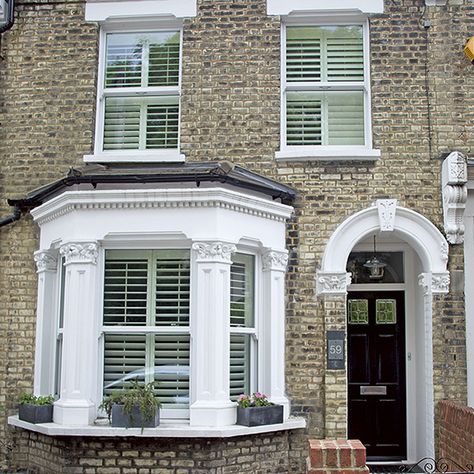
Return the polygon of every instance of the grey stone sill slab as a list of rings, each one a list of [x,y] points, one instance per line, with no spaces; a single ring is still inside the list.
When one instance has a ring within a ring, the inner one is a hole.
[[[306,421],[302,418],[292,417],[280,424],[251,427],[247,427],[238,425],[234,425],[223,427],[201,427],[191,426],[185,423],[171,423],[163,422],[156,428],[145,428],[142,433],[140,428],[116,428],[109,425],[100,424],[85,426],[78,426],[60,425],[55,423],[33,424],[18,419],[18,416],[11,416],[7,419],[9,425],[40,433],[51,436],[82,436],[105,437],[155,437],[178,438],[226,438],[256,434],[306,428]]]

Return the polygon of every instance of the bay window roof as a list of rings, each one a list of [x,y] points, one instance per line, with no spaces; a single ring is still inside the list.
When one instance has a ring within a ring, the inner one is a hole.
[[[220,183],[229,185],[233,187],[250,190],[270,197],[274,200],[278,199],[284,204],[290,204],[296,199],[296,193],[292,188],[255,173],[226,161],[219,162],[194,162],[170,164],[140,164],[135,166],[130,164],[88,165],[81,168],[71,168],[66,176],[34,190],[24,197],[8,200],[9,205],[25,210],[35,208],[54,196],[72,186],[81,185],[91,185],[94,189],[100,185],[121,185],[130,184],[136,187],[140,185],[167,183],[195,183],[198,187],[203,183]]]

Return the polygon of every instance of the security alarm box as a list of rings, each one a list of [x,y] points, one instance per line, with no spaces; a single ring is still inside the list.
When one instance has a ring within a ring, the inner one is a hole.
[[[464,49],[464,53],[471,63],[474,64],[474,36],[472,36],[467,42]]]

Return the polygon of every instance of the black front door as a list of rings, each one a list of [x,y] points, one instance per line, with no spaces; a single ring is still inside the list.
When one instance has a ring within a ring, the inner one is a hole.
[[[348,430],[350,439],[360,439],[366,447],[368,459],[389,460],[406,459],[406,410],[405,365],[404,293],[401,291],[381,292],[351,292],[348,296],[347,332],[348,336]]]

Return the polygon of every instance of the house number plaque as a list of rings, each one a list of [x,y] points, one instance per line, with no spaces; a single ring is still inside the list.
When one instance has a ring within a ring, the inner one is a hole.
[[[327,368],[333,370],[343,370],[345,367],[345,351],[344,347],[345,337],[344,331],[327,331]]]

